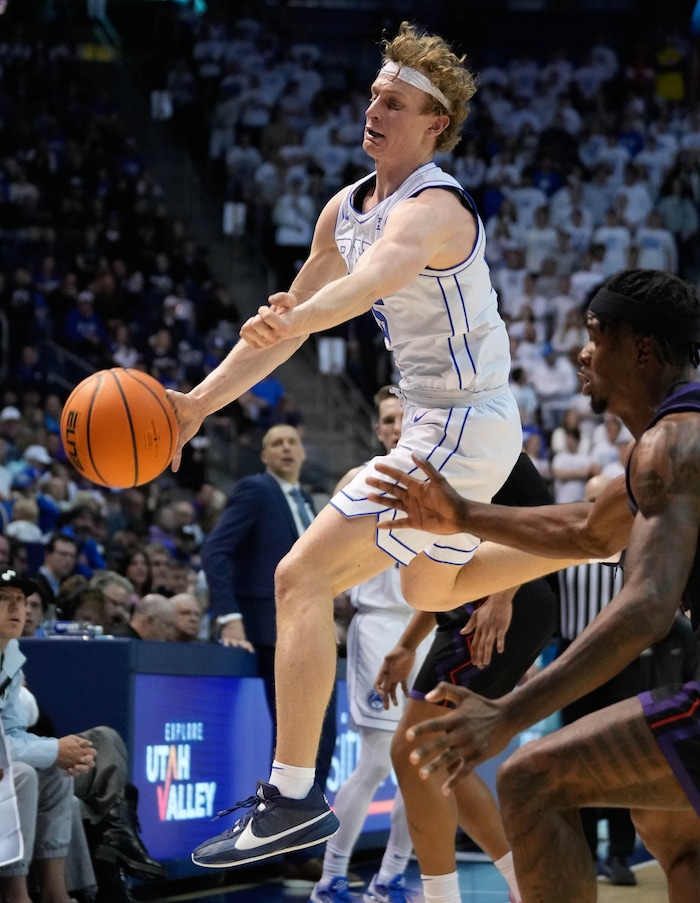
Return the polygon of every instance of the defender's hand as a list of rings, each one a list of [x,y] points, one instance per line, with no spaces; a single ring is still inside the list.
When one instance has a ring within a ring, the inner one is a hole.
[[[389,477],[392,482],[381,480],[375,477],[368,477],[367,482],[378,491],[367,495],[371,501],[404,513],[405,517],[390,521],[378,521],[379,529],[391,529],[410,527],[437,534],[452,534],[462,532],[461,522],[467,503],[448,483],[431,464],[413,455],[413,460],[426,476],[426,480],[418,479],[384,463],[376,464],[377,470]]]

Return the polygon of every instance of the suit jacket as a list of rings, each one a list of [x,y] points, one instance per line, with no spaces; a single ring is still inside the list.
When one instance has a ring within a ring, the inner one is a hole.
[[[213,617],[239,611],[243,617],[247,637],[253,645],[274,645],[276,641],[275,616],[274,573],[277,565],[290,549],[298,537],[296,525],[284,493],[274,477],[267,472],[242,478],[230,493],[226,506],[213,530],[209,533],[201,549],[202,567],[206,575]],[[311,497],[304,493],[307,504],[314,510]]]

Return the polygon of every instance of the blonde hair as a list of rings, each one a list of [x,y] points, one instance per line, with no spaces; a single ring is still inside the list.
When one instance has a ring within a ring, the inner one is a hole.
[[[465,55],[458,57],[443,38],[420,30],[405,20],[400,26],[396,38],[382,40],[383,52],[383,63],[390,61],[421,71],[444,94],[450,105],[450,124],[437,138],[435,150],[440,152],[451,151],[461,141],[461,130],[469,112],[469,102],[476,91],[476,77],[464,65]],[[427,108],[437,114],[446,114],[445,107],[433,97],[426,95]]]

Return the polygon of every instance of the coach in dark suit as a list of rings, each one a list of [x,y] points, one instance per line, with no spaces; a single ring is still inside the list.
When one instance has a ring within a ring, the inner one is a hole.
[[[257,652],[260,672],[265,682],[267,697],[274,719],[274,649],[276,641],[274,577],[276,567],[314,516],[312,498],[300,489],[298,481],[305,454],[301,439],[295,427],[279,425],[271,428],[263,437],[261,458],[266,468],[264,473],[242,478],[232,491],[220,518],[202,546],[201,558],[208,585],[210,605],[222,643]]]

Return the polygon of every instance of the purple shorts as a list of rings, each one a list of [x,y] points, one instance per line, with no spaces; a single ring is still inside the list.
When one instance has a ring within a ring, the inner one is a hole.
[[[639,694],[646,720],[663,754],[686,794],[695,812],[700,816],[700,682],[692,681],[684,684],[675,684]]]

